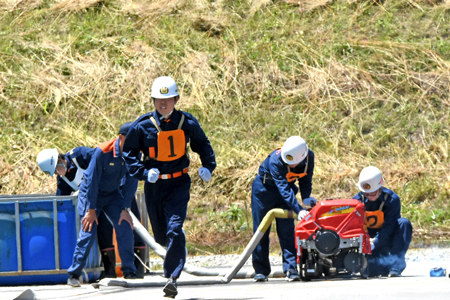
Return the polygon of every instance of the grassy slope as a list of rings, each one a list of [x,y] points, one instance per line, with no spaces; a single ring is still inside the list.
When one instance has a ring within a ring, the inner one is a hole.
[[[450,27],[450,4],[446,1],[393,0],[389,1],[312,0],[292,1],[161,0],[157,1],[116,0],[100,2],[93,0],[71,0],[53,1],[27,0],[20,2],[0,0],[0,194],[46,193],[55,191],[54,180],[43,175],[35,163],[36,154],[43,148],[56,147],[63,153],[79,145],[91,146],[114,137],[120,125],[152,109],[148,90],[154,78],[163,75],[173,76],[179,82],[182,95],[179,107],[197,116],[210,139],[217,155],[218,167],[211,181],[205,185],[194,173],[199,166],[199,159],[193,154],[193,178],[192,199],[186,226],[191,247],[217,253],[247,243],[251,234],[250,196],[251,182],[259,164],[272,149],[279,147],[290,134],[303,136],[317,156],[312,195],[317,198],[350,197],[357,192],[356,183],[360,169],[370,164],[378,166],[384,173],[386,184],[401,196],[403,214],[413,221],[416,242],[421,237],[439,236],[445,239],[449,229],[449,91]]]

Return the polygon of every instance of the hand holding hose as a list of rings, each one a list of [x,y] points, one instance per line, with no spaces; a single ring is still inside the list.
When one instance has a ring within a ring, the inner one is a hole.
[[[298,214],[298,219],[299,221],[303,219],[308,213],[309,212],[305,209],[302,209]]]

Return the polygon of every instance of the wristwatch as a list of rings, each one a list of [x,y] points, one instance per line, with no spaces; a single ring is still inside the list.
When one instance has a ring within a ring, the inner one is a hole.
[[[128,212],[130,212],[130,207],[123,207],[122,210],[124,210]]]

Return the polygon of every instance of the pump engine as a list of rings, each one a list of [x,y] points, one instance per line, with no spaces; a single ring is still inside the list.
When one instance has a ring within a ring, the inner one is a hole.
[[[306,216],[296,225],[295,234],[300,278],[304,281],[308,281],[326,276],[333,277],[343,275],[351,276],[358,274],[363,278],[367,278],[368,274],[368,268],[367,255],[371,254],[370,238],[364,223],[365,207],[360,201],[353,199],[327,199],[312,205],[312,208]]]

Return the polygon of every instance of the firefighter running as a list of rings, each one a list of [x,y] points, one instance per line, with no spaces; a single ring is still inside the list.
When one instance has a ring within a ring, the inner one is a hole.
[[[177,281],[186,262],[186,240],[183,228],[190,196],[191,179],[188,173],[190,160],[186,149],[189,142],[191,150],[199,154],[202,165],[198,173],[202,180],[209,181],[216,166],[215,155],[208,139],[196,118],[188,113],[175,109],[175,105],[179,99],[177,84],[172,78],[165,76],[156,79],[152,85],[151,94],[156,110],[140,117],[131,127],[124,146],[124,155],[131,175],[137,179],[145,181],[144,190],[147,208],[156,243],[168,247],[164,261],[164,275],[168,280],[163,290],[166,297],[174,297],[178,294]],[[142,150],[143,160],[138,158]]]

